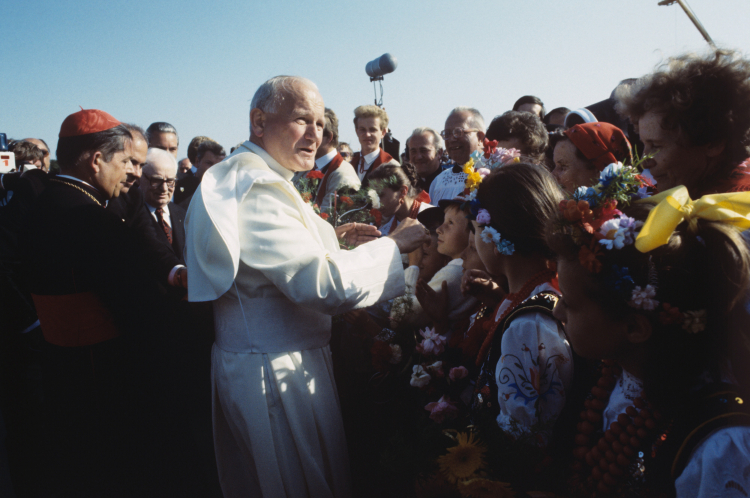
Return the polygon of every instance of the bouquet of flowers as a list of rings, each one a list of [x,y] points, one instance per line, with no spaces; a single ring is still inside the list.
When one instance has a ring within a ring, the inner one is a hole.
[[[329,222],[332,226],[336,227],[342,224],[355,222],[359,223],[379,225],[382,216],[378,210],[380,206],[379,201],[379,195],[371,195],[375,192],[371,189],[363,189],[357,190],[350,188],[342,190],[330,194],[330,200],[329,207],[321,216]]]

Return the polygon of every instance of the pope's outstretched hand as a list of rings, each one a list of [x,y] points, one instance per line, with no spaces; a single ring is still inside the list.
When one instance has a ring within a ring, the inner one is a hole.
[[[360,223],[346,223],[335,228],[337,237],[339,240],[343,239],[347,246],[357,246],[375,240],[381,236],[381,232],[374,226]]]
[[[431,241],[429,231],[420,223],[416,219],[407,218],[398,224],[398,226],[388,237],[392,238],[396,243],[401,254],[409,253],[415,250],[424,243]]]

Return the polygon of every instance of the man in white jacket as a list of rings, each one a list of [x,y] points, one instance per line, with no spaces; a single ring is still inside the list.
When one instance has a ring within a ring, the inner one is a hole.
[[[412,251],[426,239],[425,229],[415,221],[401,226],[397,232],[349,251],[340,251],[337,235],[350,242],[380,235],[373,227],[346,225],[337,233],[304,202],[290,181],[295,172],[312,169],[324,126],[324,103],[315,85],[304,78],[280,76],[263,83],[253,98],[250,113],[250,138],[225,160],[207,171],[194,197],[186,218],[186,247],[190,301],[213,301],[216,335],[212,356],[214,438],[221,485],[225,497],[345,497],[350,495],[348,460],[329,349],[331,315],[403,294],[404,276],[399,253]]]

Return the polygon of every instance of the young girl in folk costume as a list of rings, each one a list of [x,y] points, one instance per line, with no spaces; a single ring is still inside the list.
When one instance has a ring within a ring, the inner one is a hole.
[[[407,218],[416,219],[418,214],[425,209],[432,207],[429,203],[429,195],[417,186],[419,179],[414,166],[409,163],[405,163],[401,166],[387,165],[378,168],[369,176],[369,188],[375,190],[380,199],[380,210],[383,220],[387,220],[379,228],[384,237],[395,229],[401,221]]]
[[[600,375],[580,411],[568,494],[575,496],[746,496],[750,488],[750,404],[742,389],[748,385],[748,330],[739,332],[727,326],[728,314],[741,299],[748,283],[750,256],[739,231],[750,227],[750,193],[708,195],[694,202],[683,186],[628,204],[633,192],[631,179],[623,173],[596,186],[597,195],[565,202],[551,225],[550,243],[558,254],[559,284],[563,294],[554,315],[564,323],[574,351],[587,358],[601,360]]]
[[[551,174],[542,166],[523,163],[512,163],[499,168],[485,178],[479,186],[472,207],[476,249],[489,274],[498,281],[507,280],[509,293],[491,313],[492,324],[476,360],[482,364],[471,409],[476,423],[491,417],[504,432],[514,438],[530,436],[534,445],[543,446],[548,443],[552,427],[563,409],[573,373],[571,351],[559,324],[552,316],[552,310],[559,295],[555,281],[555,271],[548,268],[548,260],[552,255],[545,241],[545,220],[556,212],[562,194]]]

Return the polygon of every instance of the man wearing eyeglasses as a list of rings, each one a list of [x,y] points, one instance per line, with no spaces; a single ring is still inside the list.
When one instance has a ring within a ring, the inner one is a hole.
[[[151,215],[157,238],[171,247],[178,259],[183,263],[183,251],[185,238],[184,221],[186,211],[171,201],[175,187],[177,168],[177,162],[171,154],[163,150],[155,148],[149,148],[139,187],[143,193],[145,203]]]
[[[465,107],[456,107],[449,115],[445,123],[445,128],[440,134],[444,140],[446,149],[454,165],[451,169],[447,169],[437,176],[430,187],[429,194],[433,205],[442,199],[453,199],[463,192],[466,176],[463,172],[462,167],[469,160],[472,153],[477,150],[482,150],[485,133],[484,119],[479,111],[473,108]]]

